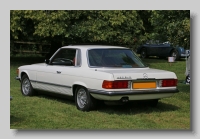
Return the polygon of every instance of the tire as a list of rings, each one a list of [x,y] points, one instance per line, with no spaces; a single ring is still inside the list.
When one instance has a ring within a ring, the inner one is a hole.
[[[144,48],[142,49],[140,54],[141,58],[147,58],[148,57],[146,51],[146,49]]]
[[[177,50],[173,50],[170,55],[172,57],[174,57],[174,61],[181,59],[180,58]]]
[[[190,84],[190,75],[187,75],[186,78],[186,82],[185,80],[186,84]]]
[[[21,91],[22,95],[27,96],[33,96],[35,93],[29,79],[27,75],[26,74],[22,76],[21,85]]]
[[[82,87],[78,87],[76,90],[75,95],[75,101],[77,109],[83,111],[89,111],[95,108],[96,108],[96,103],[94,98],[88,93],[87,89],[81,86]]]

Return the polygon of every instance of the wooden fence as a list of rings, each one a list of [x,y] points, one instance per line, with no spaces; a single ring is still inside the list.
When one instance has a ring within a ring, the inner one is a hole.
[[[45,43],[31,42],[15,41],[11,43],[10,52],[10,53],[14,55],[19,53],[22,54],[40,54],[44,55],[48,53],[50,49],[50,46],[52,45]]]

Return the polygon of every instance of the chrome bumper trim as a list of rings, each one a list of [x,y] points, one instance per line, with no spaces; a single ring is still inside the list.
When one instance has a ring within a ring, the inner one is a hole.
[[[106,91],[102,90],[88,89],[88,92],[93,94],[97,94],[109,96],[113,96],[124,95],[131,95],[146,94],[152,94],[167,93],[177,93],[180,91],[177,89],[164,89],[148,90],[136,90],[120,91]]]

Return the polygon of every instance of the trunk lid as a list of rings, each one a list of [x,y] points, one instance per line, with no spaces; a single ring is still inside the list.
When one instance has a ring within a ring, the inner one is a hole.
[[[162,70],[157,69],[145,68],[132,68],[128,69],[130,68],[118,69],[110,69],[107,68],[103,69],[98,69],[98,71],[114,74],[113,75],[114,80],[136,80],[143,79],[141,80],[148,79],[177,79],[177,77],[174,72]]]

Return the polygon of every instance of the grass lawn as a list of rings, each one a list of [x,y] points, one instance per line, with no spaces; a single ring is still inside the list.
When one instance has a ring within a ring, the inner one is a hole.
[[[92,130],[96,129],[103,130],[113,130],[117,129],[122,130],[159,130],[166,130],[191,130],[190,99],[190,86],[183,83],[185,76],[185,58],[170,65],[166,59],[162,59],[152,58],[142,60],[146,63],[152,68],[162,69],[171,71],[175,72],[178,78],[178,88],[180,92],[176,94],[169,98],[164,98],[160,100],[156,108],[150,107],[146,105],[142,105],[141,103],[129,103],[125,105],[116,106],[105,105],[94,111],[87,112],[83,112],[76,109],[75,102],[64,97],[55,97],[44,94],[40,94],[37,96],[30,97],[26,97],[22,96],[20,89],[20,81],[15,80],[17,67],[23,65],[33,63],[43,62],[45,58],[38,56],[14,56],[10,58],[10,95],[14,98],[10,102],[10,129],[56,129],[63,130],[61,129],[80,130]]]

